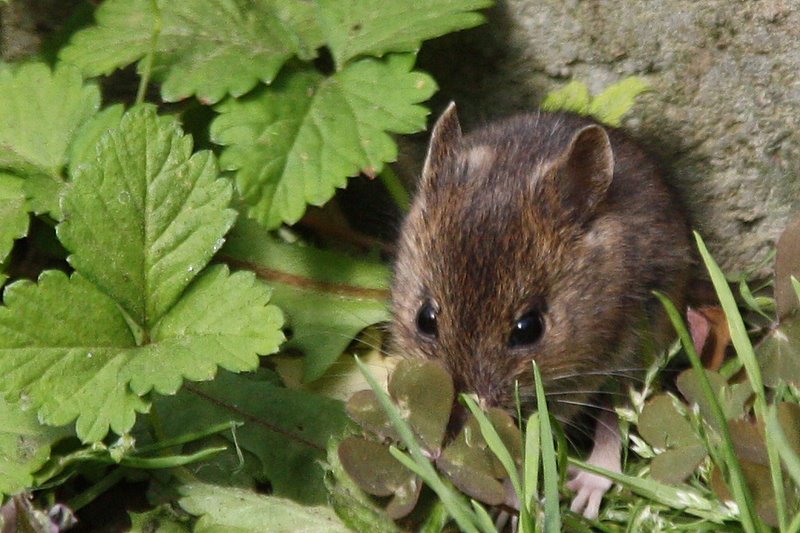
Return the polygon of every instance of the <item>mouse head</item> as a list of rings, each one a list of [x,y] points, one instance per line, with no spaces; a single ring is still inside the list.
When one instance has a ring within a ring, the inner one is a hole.
[[[406,356],[438,360],[450,371],[459,392],[474,392],[487,404],[513,409],[515,381],[519,383],[523,401],[533,401],[532,360],[540,366],[549,395],[572,394],[569,400],[577,402],[604,379],[602,374],[620,364],[610,356],[624,324],[624,312],[619,303],[625,282],[618,251],[623,248],[621,224],[605,206],[614,171],[614,157],[606,130],[583,119],[541,113],[515,119],[463,136],[453,103],[435,124],[418,192],[401,232],[392,291],[394,319],[392,327],[396,350]],[[553,410],[568,417],[577,407],[557,400]]]

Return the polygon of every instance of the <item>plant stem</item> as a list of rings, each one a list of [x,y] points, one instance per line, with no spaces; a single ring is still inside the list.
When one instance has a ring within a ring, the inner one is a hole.
[[[151,9],[153,10],[154,18],[153,32],[150,41],[150,48],[144,59],[140,80],[135,100],[136,104],[140,104],[144,102],[146,91],[149,84],[152,73],[152,68],[154,60],[155,50],[162,27],[162,19],[157,0],[151,0]]]
[[[103,478],[88,489],[70,500],[67,505],[72,511],[76,512],[88,504],[122,480],[125,474],[125,469],[121,468],[115,468],[112,472]]]
[[[409,210],[411,198],[409,193],[393,169],[387,164],[379,176],[390,195],[402,212],[406,212]]]

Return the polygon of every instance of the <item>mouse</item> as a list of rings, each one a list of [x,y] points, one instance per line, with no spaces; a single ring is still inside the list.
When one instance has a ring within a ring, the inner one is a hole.
[[[654,291],[667,295],[679,309],[683,309],[693,260],[686,212],[655,161],[621,130],[572,113],[537,111],[506,117],[463,134],[455,104],[451,103],[434,124],[417,191],[400,229],[391,287],[391,349],[403,356],[439,361],[452,377],[457,391],[474,394],[485,407],[499,407],[516,414],[515,388],[524,414],[537,410],[532,361],[540,370],[551,414],[566,425],[592,406],[599,406],[588,463],[620,472],[621,441],[615,411],[596,399],[608,385],[625,382],[647,367],[642,344],[668,345],[675,333]],[[567,484],[574,494],[570,509],[591,518],[597,517],[603,496],[613,484],[607,478],[581,470]]]

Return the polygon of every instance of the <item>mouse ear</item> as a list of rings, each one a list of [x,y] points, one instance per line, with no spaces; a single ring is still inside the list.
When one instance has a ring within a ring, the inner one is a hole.
[[[425,162],[423,169],[420,188],[430,187],[442,173],[444,166],[461,144],[462,134],[455,103],[451,102],[436,122],[433,128]]]
[[[593,214],[596,206],[604,199],[613,178],[614,164],[614,156],[606,129],[598,125],[589,125],[576,132],[565,152],[561,169],[557,174],[557,188],[563,207],[584,219]]]

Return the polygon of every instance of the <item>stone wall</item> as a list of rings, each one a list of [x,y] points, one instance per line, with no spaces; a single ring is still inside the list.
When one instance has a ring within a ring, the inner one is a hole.
[[[466,125],[536,107],[546,93],[572,79],[584,80],[595,94],[609,84],[631,74],[645,77],[654,91],[641,97],[623,125],[666,165],[689,208],[695,227],[701,231],[721,265],[730,273],[751,270],[763,260],[800,202],[800,4],[797,0],[740,1],[736,0],[571,0],[500,0],[488,13],[487,26],[443,38],[424,48],[421,60],[443,86],[437,102],[438,106],[453,98]],[[768,274],[768,268],[760,268],[759,275]]]

